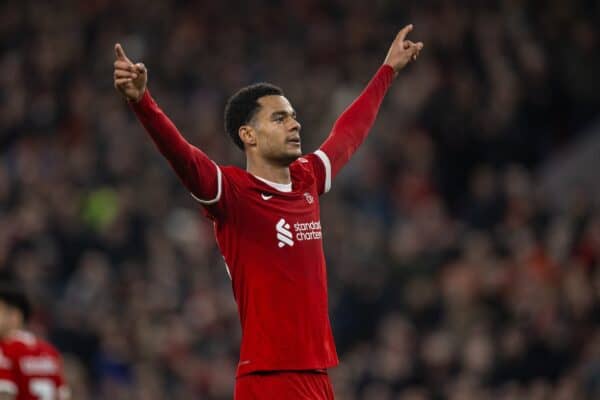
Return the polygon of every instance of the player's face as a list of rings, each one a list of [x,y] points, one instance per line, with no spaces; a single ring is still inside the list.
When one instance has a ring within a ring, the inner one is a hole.
[[[256,132],[256,148],[259,154],[263,157],[282,164],[288,165],[302,155],[300,135],[301,125],[297,120],[295,111],[285,96],[273,95],[261,97],[258,101],[261,107],[253,119],[253,126]]]

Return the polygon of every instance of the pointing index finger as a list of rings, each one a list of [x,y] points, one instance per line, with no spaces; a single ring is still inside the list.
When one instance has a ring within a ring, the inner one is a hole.
[[[413,26],[411,23],[403,28],[402,29],[399,33],[398,36],[398,40],[402,43],[405,39],[408,33],[413,30]]]
[[[115,46],[115,51],[117,59],[125,61],[131,63],[131,62],[127,57],[122,47],[119,43],[116,43]]]

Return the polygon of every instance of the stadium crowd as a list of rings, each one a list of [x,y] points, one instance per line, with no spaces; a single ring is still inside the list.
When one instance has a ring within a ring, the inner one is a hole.
[[[37,308],[31,329],[49,338],[63,352],[75,399],[231,399],[240,338],[239,322],[228,276],[212,235],[212,228],[112,87],[113,44],[119,40],[132,58],[148,66],[152,94],[189,140],[219,163],[241,165],[242,155],[222,129],[223,106],[228,95],[247,83],[266,80],[281,86],[299,113],[305,153],[316,149],[337,117],[375,72],[398,28],[410,21],[416,26],[412,36],[426,45],[418,61],[401,73],[388,95],[369,139],[321,201],[325,252],[328,259],[330,311],[342,365],[330,371],[339,400],[591,399],[600,397],[600,207],[583,193],[573,193],[568,209],[554,209],[538,189],[537,167],[568,144],[599,115],[600,101],[599,2],[551,0],[460,1],[456,0],[387,1],[307,0],[127,2],[58,0],[50,2],[6,0],[0,7],[0,272],[24,283]]]

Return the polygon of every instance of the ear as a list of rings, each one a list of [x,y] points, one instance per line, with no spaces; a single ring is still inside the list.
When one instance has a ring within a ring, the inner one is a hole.
[[[247,146],[255,146],[256,144],[256,131],[249,125],[243,125],[239,128],[238,132],[239,136],[243,143]]]

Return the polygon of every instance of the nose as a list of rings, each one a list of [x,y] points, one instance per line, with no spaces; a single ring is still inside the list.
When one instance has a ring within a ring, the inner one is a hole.
[[[291,122],[289,127],[290,131],[298,131],[298,133],[301,129],[301,125],[297,120],[293,119],[290,120],[293,122]]]

